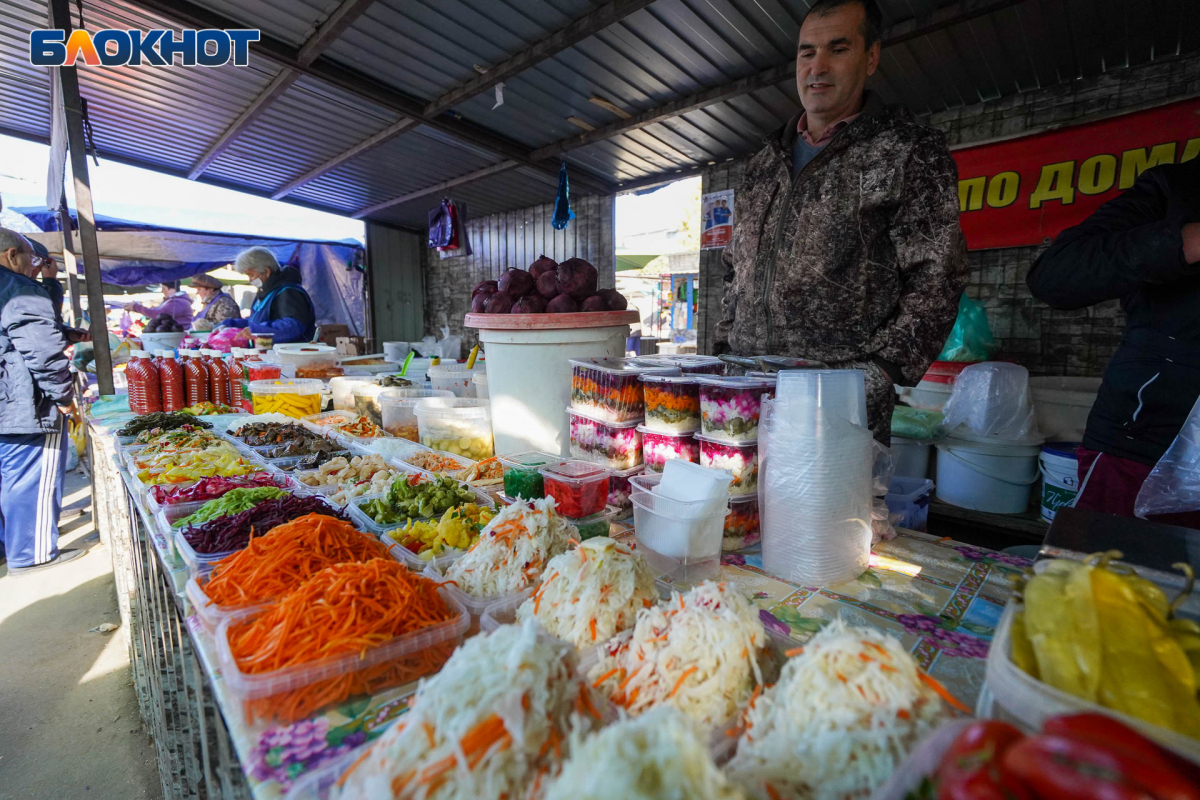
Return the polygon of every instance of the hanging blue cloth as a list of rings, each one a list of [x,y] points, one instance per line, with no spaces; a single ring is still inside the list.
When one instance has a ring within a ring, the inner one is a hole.
[[[566,163],[562,163],[560,168],[558,189],[552,221],[552,227],[557,230],[564,230],[570,221],[576,217],[570,206],[569,193],[569,186]]]

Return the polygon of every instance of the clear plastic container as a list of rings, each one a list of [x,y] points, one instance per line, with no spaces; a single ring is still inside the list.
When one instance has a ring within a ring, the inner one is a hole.
[[[667,433],[650,430],[643,425],[638,428],[642,435],[643,460],[648,471],[661,472],[668,460],[681,459],[693,463],[700,463],[700,451],[699,444],[692,433]]]
[[[474,393],[472,380],[475,372],[484,372],[484,366],[478,363],[468,371],[466,363],[443,363],[443,364],[429,366],[427,373],[431,387],[435,390],[449,391],[455,396],[461,398],[474,398]]]
[[[461,397],[448,398],[424,398],[417,403],[414,410],[417,417],[420,443],[430,448],[469,458],[477,461],[494,455],[494,448],[491,423],[490,401]]]
[[[526,451],[520,453],[497,457],[503,469],[503,478],[504,494],[511,498],[519,498],[531,500],[545,497],[544,481],[539,470],[543,467],[559,464],[565,460],[561,457],[538,451]]]
[[[757,441],[732,443],[697,434],[700,454],[699,461],[701,466],[725,471],[733,476],[729,491],[732,496],[757,494],[759,461]]]
[[[241,706],[246,723],[252,725],[257,714],[251,710],[260,701],[325,684],[334,684],[357,672],[392,664],[399,673],[384,679],[375,678],[370,683],[372,693],[407,684],[441,667],[460,643],[470,624],[466,608],[444,587],[439,591],[455,615],[451,620],[394,638],[382,644],[275,671],[252,674],[240,671],[229,646],[228,635],[231,625],[259,614],[264,610],[248,612],[221,621],[215,638],[223,683],[233,701]],[[287,724],[297,720],[285,713],[276,713],[268,717],[273,721]]]
[[[259,414],[275,412],[299,419],[319,413],[321,409],[321,395],[324,382],[314,379],[300,379],[291,381],[281,380],[255,380],[250,383],[250,388],[255,414]]]
[[[633,488],[631,482],[632,477],[642,473],[645,469],[644,464],[623,470],[608,469],[610,478],[609,485],[608,504],[618,510],[618,517],[626,515],[632,512],[632,504],[630,499]]]
[[[719,576],[725,518],[728,511],[727,503],[716,507],[709,501],[684,502],[669,499],[653,493],[635,491],[631,498],[634,508],[635,532],[639,550],[658,574],[678,585],[689,586]]]
[[[699,379],[702,431],[705,436],[729,442],[756,441],[763,395],[774,397],[775,381],[768,378],[735,377],[731,378],[703,377]]]
[[[373,743],[367,743],[351,750],[320,766],[305,773],[297,779],[283,800],[332,800],[335,796],[339,782],[343,774],[360,759]]]
[[[759,502],[757,493],[731,498],[729,514],[725,517],[722,547],[724,551],[738,550],[754,545],[761,539]]]
[[[534,584],[520,591],[491,597],[478,598],[451,584],[444,585],[443,590],[456,600],[458,604],[465,608],[470,615],[471,620],[467,635],[473,635],[480,631],[480,622],[486,610],[495,605],[519,604],[527,597],[531,595],[536,587],[537,579]],[[449,564],[441,565],[429,564],[421,574],[439,583],[444,581]]]
[[[656,432],[676,434],[698,431],[701,426],[701,420],[698,379],[694,376],[643,375],[641,379],[643,383],[645,399],[645,428]]]
[[[386,542],[382,537],[388,532],[405,526],[411,520],[422,521],[432,519],[428,517],[418,517],[406,518],[395,522],[383,523],[376,522],[361,507],[373,500],[386,497],[386,492],[355,497],[348,506],[348,512],[356,527],[377,537]],[[472,501],[478,505],[494,509],[496,503],[489,494],[473,487],[468,487],[475,497]]]
[[[350,411],[354,410],[353,388],[360,386],[374,385],[372,377],[352,377],[342,376],[331,378],[328,383],[332,394],[333,410],[340,411]]]
[[[642,463],[642,433],[638,430],[641,421],[636,419],[628,422],[610,422],[594,418],[576,409],[567,409],[570,419],[570,452],[572,457],[590,461],[615,469],[629,469]]]
[[[679,375],[678,369],[673,367],[648,368],[635,366],[623,359],[605,358],[569,359],[572,369],[571,407],[600,420],[618,423],[640,420],[645,414],[643,389],[640,379],[642,375]]]
[[[486,371],[482,371],[476,370],[472,377],[474,396],[479,399],[489,399],[489,394],[487,376]]]
[[[593,463],[581,461],[568,461],[538,469],[544,481],[545,495],[555,499],[558,514],[573,520],[585,518],[603,511],[607,503],[609,488],[609,475],[607,470]]]
[[[209,633],[215,633],[222,621],[241,612],[248,612],[258,610],[266,607],[267,603],[238,606],[220,606],[212,603],[199,585],[199,579],[211,572],[211,565],[199,570],[192,570],[185,587],[185,596],[191,604],[196,615],[200,619],[203,626]]]
[[[382,386],[373,383],[369,384],[360,384],[352,387],[351,392],[353,399],[353,409],[355,413],[368,419],[378,425],[382,426],[382,410],[380,402],[380,398],[383,393],[389,390]]]
[[[422,472],[437,476],[447,475],[456,476],[471,468],[476,462],[466,457],[422,447],[422,450],[410,456],[402,456],[399,460],[403,463]],[[452,469],[446,469],[439,467],[438,462],[453,462],[456,466]]]
[[[173,536],[177,552],[192,575],[204,570],[210,570],[213,564],[237,552],[237,550],[226,551],[215,553],[199,553],[193,549],[184,536],[183,529],[173,529],[166,525],[165,521],[160,517],[160,529],[167,531],[174,531]]]
[[[317,427],[322,435],[327,435],[333,427],[356,422],[360,416],[353,411],[335,411],[322,412],[304,417],[303,421]]]
[[[382,427],[394,436],[410,440],[416,442],[420,441],[419,428],[415,410],[416,405],[424,398],[449,398],[454,396],[451,392],[444,390],[437,390],[422,388],[393,388],[384,390],[377,399],[381,410]]]
[[[605,537],[610,535],[612,521],[619,517],[622,513],[619,509],[613,506],[608,506],[598,512],[583,518],[574,518],[570,519],[571,524],[575,526],[579,533],[578,540],[583,541],[598,537]]]
[[[712,375],[721,376],[725,374],[725,363],[719,358],[714,356],[687,354],[679,354],[673,355],[660,354],[634,357],[629,360],[637,366],[650,367],[676,367],[685,375]]]

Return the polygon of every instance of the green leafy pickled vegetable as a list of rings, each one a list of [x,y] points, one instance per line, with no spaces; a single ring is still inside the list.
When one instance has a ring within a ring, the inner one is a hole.
[[[442,477],[436,480],[411,485],[405,478],[395,480],[384,497],[376,498],[363,505],[361,510],[374,521],[380,524],[404,523],[413,518],[427,518],[439,516],[451,508],[478,500],[471,490],[449,477]]]
[[[242,488],[233,489],[220,497],[208,501],[191,515],[174,521],[171,527],[178,528],[188,525],[198,525],[220,517],[245,511],[263,502],[281,497],[287,494],[284,490],[273,486]]]

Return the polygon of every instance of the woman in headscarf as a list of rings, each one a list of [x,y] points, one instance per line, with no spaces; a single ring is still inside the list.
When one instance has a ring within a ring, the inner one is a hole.
[[[152,320],[165,313],[173,317],[183,330],[189,330],[193,318],[192,307],[192,299],[184,292],[180,290],[179,281],[164,281],[160,286],[165,301],[157,307],[148,307],[139,303],[125,304],[124,310],[138,312]]]
[[[236,301],[227,293],[223,291],[223,283],[215,277],[208,274],[203,274],[192,278],[192,284],[204,306],[196,319],[203,319],[209,322],[214,327],[229,319],[241,319],[241,310]]]
[[[274,343],[311,342],[316,330],[316,314],[311,298],[301,284],[300,271],[294,267],[281,267],[273,253],[265,247],[252,247],[240,253],[235,260],[234,269],[246,276],[258,291],[252,306],[252,313],[248,320],[226,320],[223,324],[229,327],[249,327],[252,333],[274,334]]]

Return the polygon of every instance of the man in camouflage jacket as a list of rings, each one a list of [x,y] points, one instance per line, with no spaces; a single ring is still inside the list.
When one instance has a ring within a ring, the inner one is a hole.
[[[966,276],[966,247],[959,225],[956,167],[942,133],[919,125],[903,106],[886,105],[859,84],[844,111],[812,141],[813,122],[801,113],[771,137],[748,164],[735,203],[735,230],[725,253],[724,319],[716,327],[714,351],[743,355],[780,354],[825,362],[832,367],[863,369],[866,385],[868,422],[878,441],[888,445],[895,384],[914,385],[939,353],[953,325]],[[878,33],[862,0],[823,0],[814,5],[801,30],[797,70],[802,100],[809,111],[820,105],[824,92],[843,90],[851,81],[821,62],[828,46],[831,59],[864,59],[854,66],[865,79],[878,61]],[[792,159],[809,159],[797,172]]]

